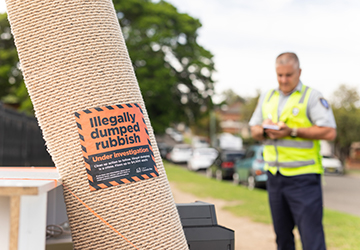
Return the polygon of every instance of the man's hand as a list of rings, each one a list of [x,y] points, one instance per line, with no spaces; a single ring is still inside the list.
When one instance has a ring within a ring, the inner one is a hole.
[[[269,129],[265,129],[264,131],[269,138],[272,139],[278,139],[283,138],[290,135],[291,133],[291,128],[290,128],[283,122],[278,122],[280,123],[275,124],[279,126],[279,130]],[[267,121],[270,119],[266,119],[265,121],[264,119],[263,125],[276,125],[271,121]]]
[[[271,119],[267,118],[269,119],[265,119],[262,124],[263,125],[278,125],[274,123],[273,123]]]
[[[325,140],[334,140],[336,137],[336,129],[329,127],[321,127],[314,125],[312,127],[304,128],[297,128],[297,137],[308,139]],[[278,125],[280,129],[278,130],[269,129],[265,129],[264,131],[269,138],[272,139],[279,139],[283,138],[287,136],[290,136],[292,129],[287,126],[284,122],[280,122],[276,125]],[[264,121],[263,125],[268,124],[269,124],[269,121],[266,122]]]

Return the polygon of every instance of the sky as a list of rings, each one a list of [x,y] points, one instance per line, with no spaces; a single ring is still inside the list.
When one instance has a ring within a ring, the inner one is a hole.
[[[219,0],[169,0],[178,10],[199,19],[203,26],[199,31],[199,43],[214,54],[214,59],[217,71],[213,78],[217,81],[216,88],[218,94],[227,89],[231,89],[241,96],[254,96],[257,90],[264,91],[277,86],[275,70],[275,59],[280,53],[288,51],[295,52],[299,57],[302,70],[301,82],[321,91],[326,98],[330,99],[336,89],[343,83],[359,89],[360,81],[359,77],[360,65],[360,1],[350,0],[333,1],[329,0]]]
[[[168,0],[182,13],[186,13],[195,18],[199,19],[203,26],[199,30],[198,43],[208,50],[212,52],[217,72],[213,75],[216,82],[215,90],[218,94],[227,89],[231,89],[242,97],[256,96],[257,91],[264,91],[277,86],[275,70],[275,59],[278,54],[288,51],[297,53],[302,71],[301,80],[304,84],[319,90],[326,98],[330,99],[334,91],[342,84],[346,84],[352,87],[357,87],[360,93],[360,81],[359,77],[360,65],[360,1],[355,0],[217,0]],[[6,9],[4,0],[0,0],[0,12],[4,12]]]

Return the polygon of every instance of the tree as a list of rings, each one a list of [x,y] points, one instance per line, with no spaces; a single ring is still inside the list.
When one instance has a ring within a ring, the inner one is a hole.
[[[356,141],[360,141],[360,133],[358,132],[360,125],[360,110],[357,105],[360,99],[357,91],[355,87],[351,87],[343,84],[334,92],[330,102],[332,106],[332,108],[337,125],[337,136],[335,140],[335,149],[339,152],[341,160],[344,161],[349,154],[350,147],[352,143]]]
[[[18,57],[10,27],[7,17],[7,13],[2,13],[4,14],[0,14],[0,100],[6,103],[15,104],[13,105],[19,106],[20,104],[20,109],[25,111],[32,112],[32,107],[31,102],[28,96],[27,91],[23,79],[21,71]]]
[[[214,90],[214,83],[211,77],[214,69],[213,55],[197,43],[197,31],[201,26],[200,21],[188,15],[179,13],[175,7],[165,1],[153,2],[149,0],[114,0],[114,4],[136,74],[144,100],[155,131],[163,131],[170,122],[185,122],[189,124],[193,124],[206,115],[212,105],[211,97]]]
[[[332,96],[331,101],[332,105],[336,108],[343,108],[349,110],[356,109],[356,107],[359,103],[360,98],[358,93],[356,87],[351,87],[345,84],[341,84],[337,90],[335,90]]]
[[[258,88],[255,96],[249,97],[244,98],[245,102],[245,105],[243,106],[241,111],[243,115],[243,121],[248,122],[249,122],[254,111],[258,103],[258,100],[260,96],[261,92]]]
[[[231,105],[238,102],[245,103],[245,99],[240,96],[237,94],[231,89],[226,89],[228,90],[224,90],[221,94],[223,101],[219,104],[221,105],[225,104],[226,105]]]
[[[197,32],[201,25],[200,21],[188,15],[179,13],[175,7],[165,1],[153,2],[149,0],[114,0],[114,4],[131,59],[150,118],[155,132],[162,132],[171,123],[184,122],[191,125],[206,115],[212,105],[211,97],[214,90],[214,83],[212,79],[214,68],[213,55],[197,43]],[[32,109],[24,104],[29,104],[29,99],[21,77],[19,65],[13,40],[5,14],[1,14],[0,19],[1,38],[0,43],[1,52],[0,57],[1,62],[0,73],[0,99],[6,102],[21,103],[23,108]]]

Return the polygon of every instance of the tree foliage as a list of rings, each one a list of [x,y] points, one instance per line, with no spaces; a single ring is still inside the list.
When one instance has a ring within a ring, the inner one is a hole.
[[[257,92],[255,96],[250,97],[246,97],[245,100],[245,104],[242,108],[241,113],[242,111],[242,115],[243,121],[248,122],[250,121],[252,115],[255,110],[256,106],[257,106],[261,91],[259,90],[257,90]]]
[[[32,109],[31,102],[28,96],[21,72],[20,67],[19,61],[16,49],[14,45],[14,42],[9,23],[7,17],[7,13],[2,13],[4,14],[0,14],[0,100],[6,103],[14,104],[18,107],[20,104],[20,109],[30,111],[30,113]]]
[[[198,30],[201,26],[199,20],[188,15],[179,13],[175,7],[164,1],[154,2],[150,0],[113,0],[114,4],[130,56],[150,118],[155,132],[161,132],[171,123],[183,122],[190,124],[195,122],[206,114],[212,104],[211,98],[214,88],[214,83],[211,77],[214,69],[213,55],[197,43]],[[1,14],[0,19],[0,99],[4,102],[19,103],[23,109],[32,110],[31,103],[23,82],[17,55],[6,14]]]
[[[222,92],[221,95],[223,99],[223,101],[218,105],[225,105],[230,106],[235,103],[239,102],[244,104],[240,106],[239,112],[241,115],[241,122],[249,122],[250,119],[257,105],[259,97],[260,97],[260,90],[257,90],[257,94],[254,96],[250,96],[244,97],[246,96],[241,96],[236,93],[231,89],[229,89]]]
[[[334,92],[331,99],[331,104],[336,108],[343,108],[347,110],[354,110],[359,103],[360,98],[358,93],[356,87],[352,87],[345,84],[341,84]]]
[[[245,103],[245,99],[244,98],[240,96],[231,89],[226,89],[228,90],[224,90],[221,94],[221,96],[223,100],[220,104],[221,105],[225,104],[226,105],[231,105],[238,102]]]
[[[198,20],[186,14],[179,13],[175,7],[165,1],[161,1],[156,3],[149,0],[114,0],[114,4],[122,30],[136,74],[153,126],[156,131],[161,131],[172,122],[185,122],[192,124],[202,118],[212,104],[211,98],[214,88],[211,76],[214,70],[213,55],[197,43],[197,32],[201,25]]]
[[[349,154],[350,147],[353,142],[360,141],[360,135],[359,131],[360,123],[360,108],[358,107],[358,103],[360,99],[357,91],[355,87],[351,87],[343,84],[334,92],[330,101],[336,122],[337,126],[337,136],[335,140],[335,146],[343,161]]]

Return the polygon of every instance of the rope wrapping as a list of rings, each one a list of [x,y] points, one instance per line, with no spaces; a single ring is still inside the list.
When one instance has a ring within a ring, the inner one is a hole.
[[[140,249],[188,249],[178,214],[146,110],[116,15],[113,4],[110,0],[33,0],[29,1],[15,0],[6,0],[8,15],[19,56],[26,85],[49,152],[65,185],[72,191],[70,192],[63,191],[75,249],[135,249],[134,246]],[[89,185],[74,115],[75,112],[92,108],[138,102],[144,112],[144,117],[154,151],[156,166],[159,172],[159,177],[102,189],[90,192]],[[71,192],[75,195],[113,228],[99,221]],[[131,242],[131,245],[117,234],[115,230],[119,232]]]

